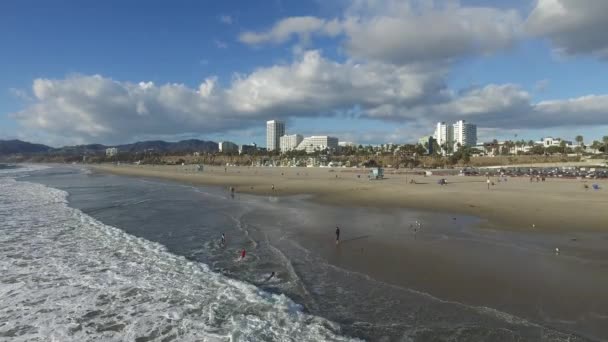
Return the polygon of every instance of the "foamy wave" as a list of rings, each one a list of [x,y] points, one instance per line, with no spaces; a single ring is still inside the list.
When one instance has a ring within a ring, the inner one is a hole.
[[[22,174],[30,172],[39,171],[44,170],[49,168],[49,166],[37,164],[17,164],[18,167],[14,168],[4,169],[0,169],[0,175],[7,175]]]
[[[207,266],[169,253],[162,245],[129,235],[119,229],[105,225],[80,211],[67,206],[67,193],[41,185],[0,177],[0,268],[2,272],[0,289],[0,336],[15,341],[37,340],[80,341],[98,340],[111,341],[135,340],[142,341],[178,340],[233,341],[237,340],[258,341],[274,340],[309,341],[341,341],[349,338],[339,336],[339,326],[324,319],[303,313],[301,307],[285,296],[266,293],[253,286],[210,271]]]

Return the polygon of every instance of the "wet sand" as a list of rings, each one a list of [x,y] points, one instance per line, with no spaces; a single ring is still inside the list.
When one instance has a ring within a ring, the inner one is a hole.
[[[100,165],[93,168],[99,171],[125,175],[162,178],[202,185],[217,185],[235,188],[236,192],[278,196],[300,194],[312,194],[317,201],[333,205],[412,208],[466,214],[486,219],[482,227],[495,229],[532,230],[548,232],[580,231],[608,231],[608,180],[586,180],[587,185],[598,183],[603,189],[598,191],[584,189],[582,180],[550,178],[545,182],[531,182],[526,178],[509,178],[507,182],[496,182],[488,191],[485,177],[433,176],[428,177],[386,173],[384,180],[368,181],[366,169],[289,168],[223,167],[204,167],[204,172],[196,172],[193,165],[179,166]],[[436,183],[441,178],[447,178],[449,185],[441,186]],[[413,178],[417,184],[409,184]]]
[[[196,184],[231,186],[236,187],[235,201],[247,200],[243,193],[266,195],[274,211],[281,208],[280,222],[273,225],[267,213],[260,212],[258,218],[248,216],[246,220],[263,229],[258,239],[269,238],[271,243],[293,254],[289,256],[311,292],[319,282],[332,277],[327,267],[353,272],[353,290],[346,285],[337,292],[320,294],[320,300],[335,306],[352,299],[339,291],[361,293],[360,281],[368,277],[381,284],[369,294],[359,294],[362,306],[348,305],[353,318],[369,317],[369,322],[373,322],[373,315],[386,315],[374,303],[384,296],[382,307],[390,303],[390,312],[404,312],[403,316],[391,314],[383,318],[387,326],[425,326],[436,319],[442,327],[470,320],[471,334],[460,337],[466,341],[490,328],[494,335],[504,321],[528,321],[511,331],[524,340],[554,340],[545,326],[593,338],[608,339],[608,271],[608,234],[605,213],[601,207],[606,207],[605,191],[585,191],[580,181],[549,179],[544,183],[530,183],[528,179],[511,179],[488,190],[483,177],[447,177],[449,185],[441,187],[435,183],[439,177],[414,177],[419,184],[406,184],[405,175],[388,175],[385,181],[368,181],[363,173],[359,179],[353,171],[318,169],[207,168],[203,174],[180,167],[159,167],[105,166],[97,170],[126,175],[163,178]],[[289,194],[311,193],[310,201],[293,201]],[[338,223],[342,229],[342,242],[336,247],[333,232]],[[333,310],[320,308],[322,315],[338,321],[345,319],[334,315]],[[306,278],[321,271],[304,265],[317,265],[323,272],[318,280]],[[289,243],[300,245],[306,253],[299,255]],[[416,234],[413,229],[416,219],[423,224]],[[318,204],[341,204],[321,210]],[[511,340],[495,335],[489,336],[492,340]],[[297,261],[316,255],[318,260]],[[421,212],[397,208],[425,209]],[[293,214],[285,214],[285,208],[291,208]],[[426,294],[433,296],[428,300],[421,300]],[[535,222],[535,229],[526,223]],[[310,213],[300,217],[299,212]]]

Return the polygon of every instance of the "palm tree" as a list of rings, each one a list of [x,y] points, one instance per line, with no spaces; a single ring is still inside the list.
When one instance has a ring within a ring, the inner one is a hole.
[[[584,140],[582,135],[577,135],[575,138],[575,141],[579,144],[577,145],[582,146]]]
[[[603,136],[602,141],[603,141],[605,145],[604,149],[604,153],[608,153],[608,136]]]

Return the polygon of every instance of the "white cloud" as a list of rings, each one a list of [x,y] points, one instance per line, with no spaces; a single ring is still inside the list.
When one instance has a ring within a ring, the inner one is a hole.
[[[438,1],[426,2],[427,6],[414,6],[411,2],[390,2],[387,7],[384,2],[366,2],[365,11],[353,11],[343,22],[346,39],[345,45],[349,53],[353,56],[399,64],[433,60],[449,60],[475,54],[489,54],[507,48],[512,45],[518,36],[521,23],[520,15],[515,11],[483,7],[465,7],[454,1]],[[377,6],[388,9],[374,12],[370,17],[367,8]]]
[[[603,58],[608,58],[608,21],[606,17],[608,10],[608,1],[602,0],[537,0],[534,8],[527,19],[526,28],[529,33],[535,36],[547,37],[555,47],[558,53],[565,55],[573,55],[588,54]]]
[[[233,19],[230,15],[221,15],[219,18],[219,19],[221,23],[229,25],[232,24],[234,20]]]
[[[303,16],[299,17],[292,17],[283,19],[276,23],[269,31],[260,33],[252,32],[243,32],[238,39],[242,42],[253,45],[265,43],[282,43],[292,38],[294,35],[305,41],[309,39],[312,34],[318,34],[322,35],[335,36],[340,33],[341,28],[337,21],[328,21],[310,16]]]
[[[259,69],[248,75],[236,77],[228,88],[219,87],[216,77],[207,78],[196,90],[181,84],[157,85],[151,82],[121,82],[100,76],[73,76],[62,80],[36,79],[33,84],[34,102],[13,116],[28,129],[37,129],[56,136],[74,136],[89,141],[112,142],[132,140],[134,136],[194,132],[209,133],[247,127],[272,117],[331,115],[357,106],[365,110],[371,110],[386,103],[407,107],[412,107],[429,101],[445,87],[443,83],[444,70],[429,70],[408,66],[398,67],[380,64],[359,65],[352,62],[338,63],[323,58],[318,51],[308,51],[292,64]]]
[[[355,58],[401,64],[421,62],[449,60],[475,54],[488,54],[510,47],[519,35],[522,21],[516,10],[504,10],[486,7],[465,7],[454,1],[368,1],[355,1],[345,12],[342,18],[336,18],[329,20],[313,17],[292,17],[279,20],[270,31],[260,33],[250,32],[243,33],[240,37],[241,42],[254,45],[264,43],[283,43],[296,36],[306,43],[313,35],[332,36],[343,35],[345,47],[350,56]]]
[[[256,127],[271,118],[349,116],[407,124],[406,132],[411,132],[412,127],[432,127],[433,121],[465,119],[485,128],[511,129],[587,125],[608,125],[608,95],[592,95],[578,98],[534,103],[530,94],[518,86],[511,84],[493,84],[456,91],[449,89],[445,84],[448,68],[435,63],[430,65],[416,64],[398,65],[374,62],[360,64],[352,60],[340,63],[325,58],[317,51],[305,51],[293,64],[260,68],[247,75],[236,75],[228,86],[222,86],[216,77],[208,77],[197,87],[193,88],[180,84],[165,84],[121,82],[97,75],[92,76],[78,75],[59,80],[35,79],[32,89],[34,99],[22,110],[12,115],[28,131],[43,137],[48,141],[69,140],[83,142],[116,143],[130,141],[143,137],[189,134],[202,135]],[[362,140],[375,139],[370,134]],[[420,134],[428,134],[426,130],[420,128]]]

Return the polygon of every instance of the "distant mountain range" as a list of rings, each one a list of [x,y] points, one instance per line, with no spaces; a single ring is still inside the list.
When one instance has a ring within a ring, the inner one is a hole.
[[[35,154],[72,155],[97,154],[105,152],[105,148],[116,147],[121,152],[128,152],[132,153],[150,151],[162,153],[193,152],[214,152],[218,151],[218,143],[211,141],[206,141],[193,139],[176,142],[154,141],[146,141],[129,144],[109,146],[98,144],[67,146],[59,148],[55,148],[40,144],[36,144],[18,140],[0,140],[0,155],[9,155],[22,154],[26,155]]]

